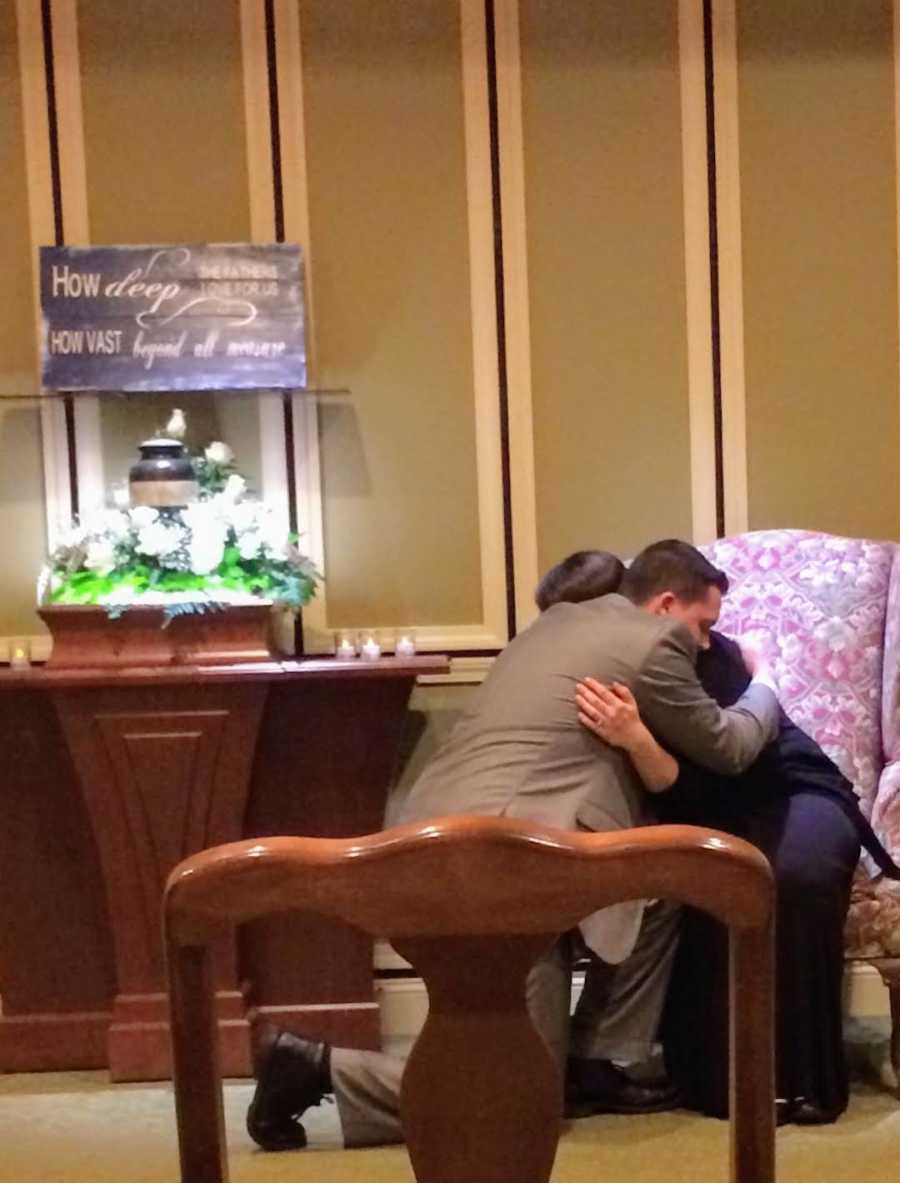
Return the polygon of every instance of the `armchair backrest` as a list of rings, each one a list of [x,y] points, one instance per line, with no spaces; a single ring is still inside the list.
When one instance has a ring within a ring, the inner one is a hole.
[[[728,574],[731,585],[724,603],[719,628],[734,637],[758,629],[769,638],[768,656],[774,665],[783,705],[795,722],[812,734],[853,783],[867,813],[872,810],[883,765],[900,752],[900,730],[895,705],[900,636],[895,612],[889,614],[889,602],[900,605],[900,568],[896,543],[846,538],[803,530],[782,529],[752,532],[721,539],[700,549]],[[886,646],[886,620],[890,622]]]

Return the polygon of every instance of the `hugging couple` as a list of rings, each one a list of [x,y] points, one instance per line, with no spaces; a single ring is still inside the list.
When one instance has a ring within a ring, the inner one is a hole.
[[[780,707],[771,673],[750,650],[714,631],[729,580],[696,549],[681,540],[664,540],[645,548],[627,568],[606,551],[577,552],[551,570],[536,589],[540,616],[505,647],[443,746],[413,786],[395,820],[402,824],[455,813],[507,816],[568,829],[610,831],[663,821],[710,825],[759,845],[773,864],[777,883],[776,1082],[778,1121],[811,1124],[834,1121],[847,1105],[848,1087],[841,1037],[842,932],[861,840],[876,853],[851,785],[813,740],[793,724]],[[568,1114],[656,1112],[683,1104],[717,1116],[727,1116],[727,956],[723,929],[691,910],[662,900],[618,903],[587,918],[534,965],[527,983],[528,1010],[561,1069]],[[347,1147],[400,1142],[399,1095],[404,1059],[374,1052],[332,1047],[268,1027],[261,1031],[257,1049],[257,1086],[247,1117],[249,1133],[267,1151],[305,1146],[301,1115],[333,1092]],[[584,988],[573,1016],[569,1012],[572,966],[587,957]],[[651,1066],[661,1039],[668,1072]]]

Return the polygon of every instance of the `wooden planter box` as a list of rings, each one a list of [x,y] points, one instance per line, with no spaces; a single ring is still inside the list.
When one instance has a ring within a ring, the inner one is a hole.
[[[52,634],[53,646],[47,666],[54,668],[100,668],[155,665],[198,665],[277,660],[272,641],[272,610],[269,602],[256,605],[233,605],[223,610],[175,617],[164,627],[164,608],[160,606],[131,606],[118,618],[112,620],[102,606],[51,605],[37,609]]]

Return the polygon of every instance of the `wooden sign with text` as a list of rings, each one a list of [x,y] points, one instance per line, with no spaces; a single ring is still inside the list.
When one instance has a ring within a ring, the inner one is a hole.
[[[163,391],[294,388],[306,385],[302,254],[297,245],[191,244],[151,246],[40,247],[43,387],[54,390]]]

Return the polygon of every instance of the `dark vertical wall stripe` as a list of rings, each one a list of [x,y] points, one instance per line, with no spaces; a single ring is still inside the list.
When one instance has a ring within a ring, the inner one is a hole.
[[[496,297],[501,449],[504,535],[507,599],[507,625],[510,639],[516,634],[515,583],[510,476],[510,463],[507,368],[505,326],[504,276],[502,238],[502,208],[500,186],[499,131],[497,88],[495,21],[493,0],[485,0],[490,139],[494,233],[495,283]]]
[[[273,177],[275,234],[277,243],[284,242],[284,214],[282,169],[280,139],[280,119],[276,45],[276,33],[274,13],[274,0],[265,0],[265,14],[267,65],[269,91],[271,142]]]
[[[282,157],[281,152],[280,111],[276,43],[277,34],[273,0],[265,0],[265,22],[273,185],[275,236],[277,242],[285,242]],[[292,392],[284,391],[282,398],[283,420],[289,523],[291,531],[296,532],[298,527],[297,506],[297,486],[295,460],[295,443]],[[303,635],[302,620],[299,616],[295,629],[295,646],[298,657],[303,654]]]
[[[41,10],[43,46],[46,83],[52,194],[53,199],[55,244],[62,245],[65,241],[55,81],[55,69],[51,5],[50,0],[42,0]],[[65,421],[71,510],[74,517],[79,511],[79,499],[75,418],[73,395],[65,395]]]
[[[280,143],[280,115],[276,44],[276,29],[273,0],[265,0],[265,16],[268,84],[273,180],[275,235],[277,243],[285,241],[282,161]],[[294,438],[293,407],[290,392],[285,392],[282,402],[286,453],[286,468],[290,529],[297,530],[297,506],[296,475],[294,459]]]
[[[52,16],[50,0],[42,0],[41,11],[49,129],[51,178],[55,228],[55,245],[61,245],[65,242],[63,217],[55,81],[55,66],[53,52]]]
[[[706,103],[710,270],[712,347],[714,410],[716,517],[716,531],[719,538],[725,534],[722,393],[718,247],[716,150],[715,131],[715,82],[712,27],[712,0],[704,0],[703,15]]]

